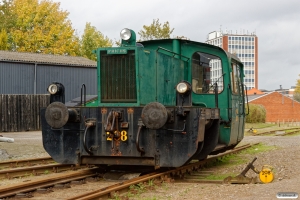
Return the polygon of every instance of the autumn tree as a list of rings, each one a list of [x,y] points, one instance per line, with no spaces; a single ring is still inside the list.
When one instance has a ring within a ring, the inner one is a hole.
[[[0,50],[8,50],[10,46],[9,45],[9,36],[7,32],[7,30],[11,29],[14,26],[16,18],[14,14],[12,12],[12,0],[2,0],[4,1],[0,1]]]
[[[81,39],[81,55],[92,60],[96,60],[97,59],[96,55],[92,53],[92,50],[96,49],[100,47],[111,47],[113,43],[109,38],[104,36],[101,32],[96,29],[96,27],[92,26],[91,27],[91,23],[86,23],[85,29]]]
[[[174,30],[174,29],[175,28],[171,29],[168,21],[163,24],[162,25],[159,21],[159,19],[153,19],[153,20],[152,24],[148,26],[144,25],[142,30],[139,32],[138,33],[140,36],[140,40],[144,40],[161,39],[165,39],[170,38],[170,36]]]
[[[297,79],[296,85],[293,96],[294,100],[298,101],[299,103],[300,101],[300,79]],[[299,76],[300,78],[300,73]]]
[[[8,36],[5,30],[3,28],[0,32],[0,50],[8,50],[9,46],[8,45]]]
[[[79,38],[75,35],[75,31],[72,27],[71,21],[67,19],[69,13],[60,9],[60,3],[55,3],[50,0],[11,0],[13,1],[5,0],[7,5],[6,5],[5,9],[2,6],[2,10],[6,10],[7,13],[12,17],[11,20],[6,20],[5,30],[8,36],[9,50],[25,52],[36,52],[48,54],[71,55],[79,55]]]
[[[0,0],[0,30],[8,30],[14,26],[16,21],[16,16],[12,11],[13,4],[13,0]]]

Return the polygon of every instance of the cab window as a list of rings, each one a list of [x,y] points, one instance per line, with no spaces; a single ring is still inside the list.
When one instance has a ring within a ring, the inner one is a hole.
[[[218,85],[218,92],[220,93],[223,89],[223,77],[221,60],[219,57],[212,55],[200,52],[197,52],[193,54],[192,59],[192,89],[194,93],[199,94],[203,94],[214,93],[214,84],[217,83]]]
[[[235,63],[232,63],[231,66],[232,69],[231,76],[232,93],[235,94],[239,94],[243,91],[242,90],[241,74],[239,65]]]

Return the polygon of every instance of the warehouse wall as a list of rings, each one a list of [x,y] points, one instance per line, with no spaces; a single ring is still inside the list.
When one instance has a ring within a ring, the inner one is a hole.
[[[62,83],[65,87],[65,98],[66,102],[80,96],[80,90],[83,83],[86,85],[86,95],[97,95],[97,72],[96,67],[86,67],[68,66],[50,65],[31,64],[19,62],[0,62],[0,94],[48,94],[47,89],[48,85],[55,81]]]

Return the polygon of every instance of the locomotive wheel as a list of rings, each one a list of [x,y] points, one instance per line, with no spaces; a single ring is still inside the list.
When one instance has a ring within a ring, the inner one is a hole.
[[[142,116],[141,117],[143,122],[146,126],[147,128],[154,129],[158,129],[162,127],[167,121],[168,117],[168,114],[166,109],[161,103],[155,102],[153,102],[148,104],[143,108],[142,112]]]
[[[69,118],[69,113],[67,108],[63,103],[59,102],[54,102],[50,104],[46,109],[45,117],[47,122],[51,127],[56,128],[60,128],[66,124]]]

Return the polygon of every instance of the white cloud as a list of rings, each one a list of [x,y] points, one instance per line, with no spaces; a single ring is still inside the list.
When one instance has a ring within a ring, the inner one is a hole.
[[[83,1],[65,0],[53,0],[56,2],[61,2],[61,8],[70,12],[69,17],[78,33],[82,34],[86,22],[89,22],[105,35],[112,39],[119,39],[119,31],[125,27],[133,29],[137,33],[141,30],[143,25],[150,25],[153,19],[159,19],[162,23],[169,21],[171,27],[175,29],[172,35],[185,36],[195,41],[204,42],[208,33],[220,29],[239,33],[244,32],[255,32],[258,37],[259,44],[259,88],[270,89],[277,89],[281,84],[285,88],[289,88],[294,85],[300,73],[300,42],[299,38],[300,30],[300,0],[294,0],[283,1],[265,0],[240,1],[232,0],[190,0],[186,1],[180,0],[145,0],[141,1],[137,0],[129,0],[125,1],[119,0],[104,1],[88,0]]]

